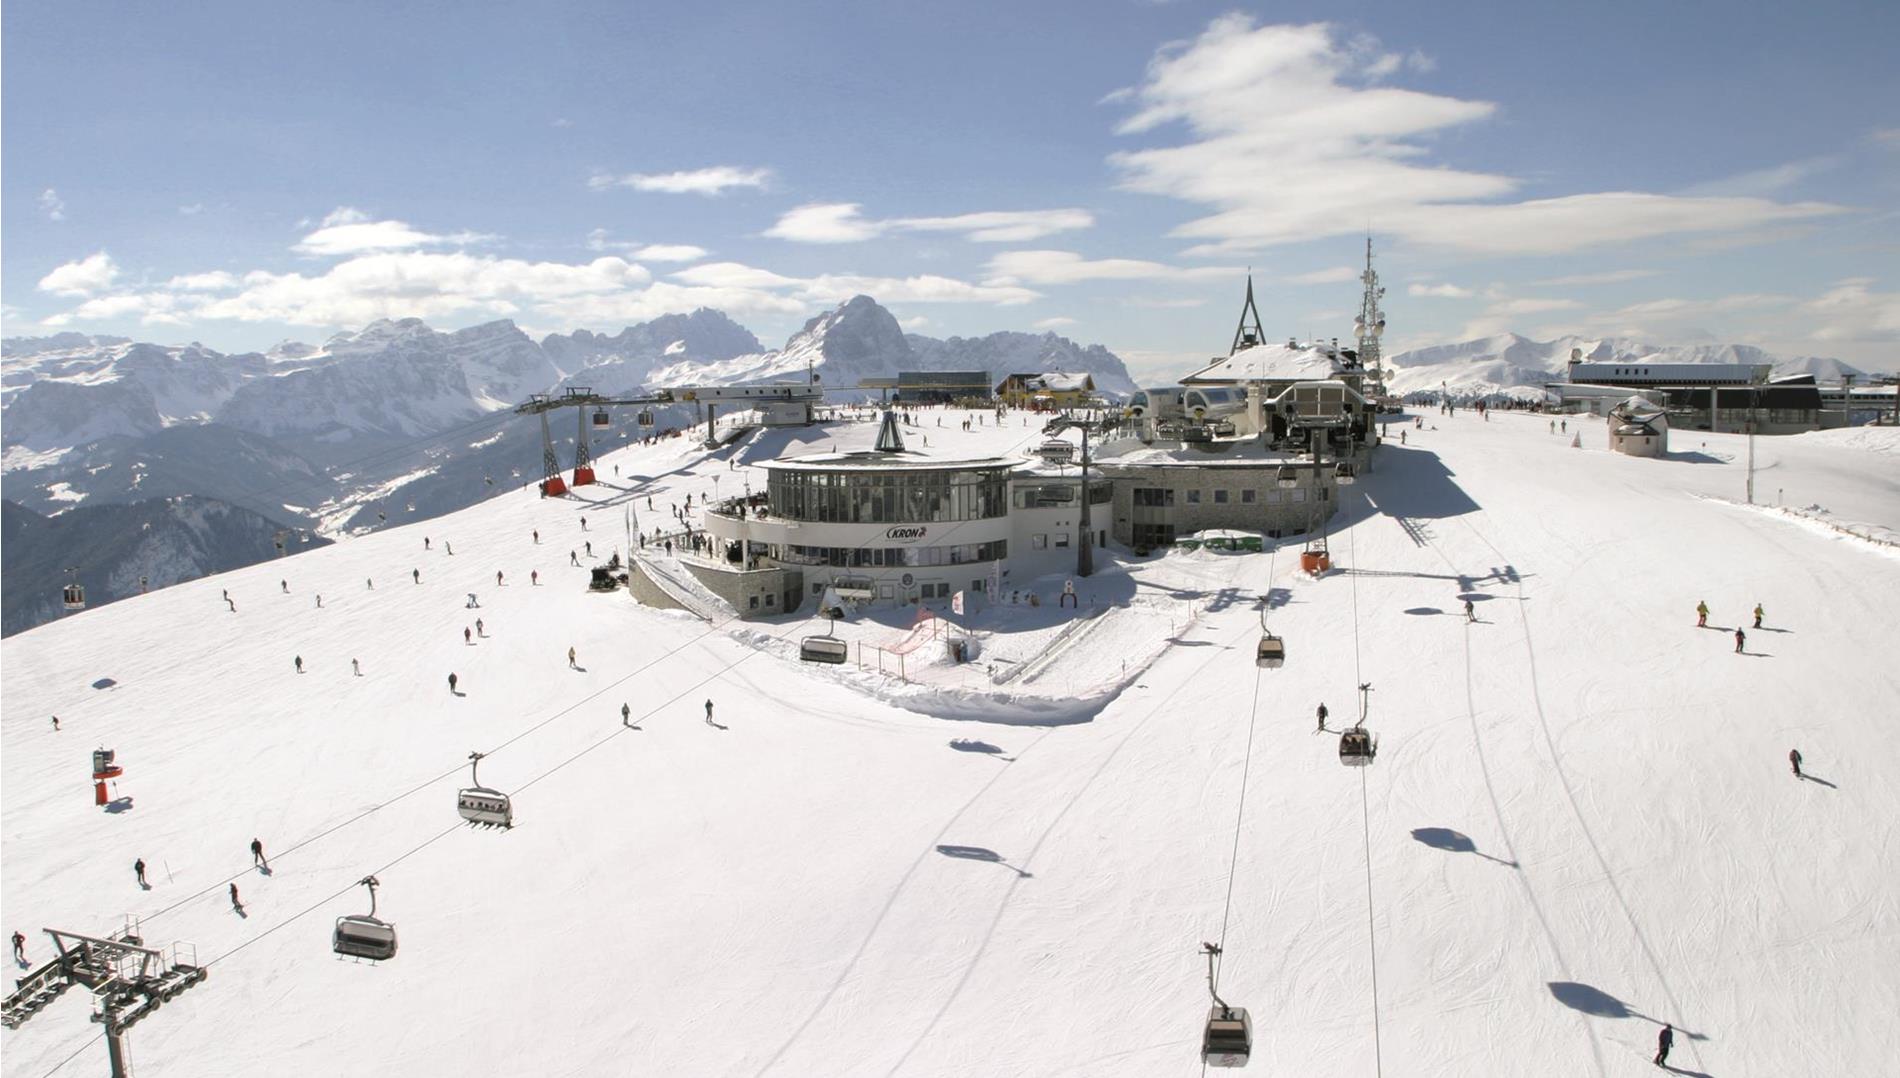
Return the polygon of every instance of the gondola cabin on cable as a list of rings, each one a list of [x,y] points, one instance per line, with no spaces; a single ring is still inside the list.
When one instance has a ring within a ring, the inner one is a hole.
[[[597,408],[594,412],[592,418],[592,426],[596,429],[607,429],[611,424],[609,413],[603,408]]]
[[[1341,733],[1339,745],[1339,755],[1342,764],[1353,767],[1368,767],[1374,760],[1377,750],[1377,739],[1362,726],[1355,726]]]
[[[63,608],[68,611],[76,611],[84,609],[86,605],[84,587],[77,583],[69,583],[62,588],[62,598]]]
[[[1270,633],[1262,636],[1257,647],[1256,666],[1266,669],[1277,669],[1284,665],[1285,649],[1283,639]]]
[[[359,882],[370,889],[371,907],[369,914],[341,916],[335,923],[333,935],[333,950],[337,955],[380,961],[392,958],[397,950],[397,939],[395,925],[376,918],[376,888],[380,882],[372,875]]]
[[[512,808],[510,798],[502,792],[481,786],[478,777],[478,764],[484,754],[474,751],[470,755],[473,786],[458,791],[458,814],[471,824],[489,827],[511,828],[512,824]]]
[[[1252,1032],[1250,1017],[1246,1009],[1216,1005],[1210,1009],[1204,1033],[1202,1052],[1203,1061],[1207,1066],[1219,1068],[1238,1068],[1247,1065],[1251,1054]]]
[[[800,642],[800,657],[802,661],[829,664],[845,664],[849,657],[848,642],[834,636],[826,635],[805,636]]]
[[[652,411],[643,409],[637,413],[637,425],[642,428],[652,428],[655,424],[655,419]]]

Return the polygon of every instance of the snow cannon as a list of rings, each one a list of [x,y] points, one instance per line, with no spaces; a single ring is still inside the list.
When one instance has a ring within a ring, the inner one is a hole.
[[[104,806],[109,803],[107,780],[123,775],[123,768],[115,764],[115,750],[100,748],[92,752],[92,769],[95,788],[95,805]]]

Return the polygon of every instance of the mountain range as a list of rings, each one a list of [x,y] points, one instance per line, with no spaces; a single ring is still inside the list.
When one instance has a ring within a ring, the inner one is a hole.
[[[1456,396],[1470,398],[1492,394],[1540,399],[1545,383],[1563,380],[1573,349],[1587,362],[1648,363],[1762,364],[1771,366],[1776,377],[1811,373],[1818,381],[1837,381],[1842,375],[1863,373],[1837,359],[1818,357],[1780,357],[1753,346],[1737,344],[1705,344],[1661,346],[1631,339],[1564,336],[1551,341],[1537,341],[1512,333],[1409,350],[1385,357],[1388,388],[1400,395],[1445,389]]]
[[[256,539],[280,531],[342,535],[452,511],[540,475],[540,428],[512,411],[531,394],[582,385],[606,394],[628,394],[647,387],[715,384],[815,376],[843,399],[857,394],[859,379],[911,370],[988,369],[997,382],[1010,372],[1087,371],[1104,391],[1123,395],[1135,388],[1121,360],[1105,348],[1049,334],[1004,333],[944,340],[904,333],[892,314],[870,297],[860,295],[813,319],[774,351],[722,312],[708,309],[662,317],[607,335],[583,330],[533,339],[508,320],[443,333],[416,319],[382,320],[315,345],[288,341],[263,352],[224,354],[201,344],[163,345],[73,333],[0,341],[0,467],[15,520],[85,521],[89,553],[134,548],[156,523],[176,518],[175,499],[190,498],[194,513],[248,522],[246,528],[197,528],[194,541],[169,544],[163,570],[122,571],[101,552],[81,568],[96,603],[132,593],[140,574],[166,583],[268,557],[274,548]],[[43,599],[41,539],[56,552],[67,530],[22,525],[11,539],[3,570],[6,589],[29,586],[39,598],[7,610],[5,632],[16,631],[56,613]],[[570,460],[576,426],[553,424],[558,452]],[[659,409],[661,426],[690,423],[691,408]],[[109,506],[139,506],[134,513],[80,512]]]

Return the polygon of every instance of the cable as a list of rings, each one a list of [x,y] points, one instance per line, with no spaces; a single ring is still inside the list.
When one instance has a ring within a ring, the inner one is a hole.
[[[1368,935],[1375,1042],[1375,1073],[1382,1076],[1382,1043],[1377,973],[1376,939],[1368,805],[1366,768],[1360,768],[1362,801],[1362,832],[1364,837],[1368,920]]]

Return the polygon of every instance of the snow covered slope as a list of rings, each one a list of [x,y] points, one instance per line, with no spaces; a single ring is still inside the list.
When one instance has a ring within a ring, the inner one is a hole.
[[[1254,1016],[1257,1074],[1646,1075],[1659,1022],[1675,1023],[1679,1074],[1886,1074],[1900,1055],[1900,841],[1890,612],[1900,603],[1900,564],[1891,548],[1741,504],[1741,438],[1680,436],[1668,461],[1611,456],[1595,423],[1576,450],[1535,416],[1429,417],[1350,491],[1330,541],[1338,572],[1306,579],[1291,555],[1174,554],[1151,562],[1202,582],[1174,596],[1200,615],[1144,676],[1088,724],[1038,728],[944,721],[894,709],[686,618],[589,592],[568,551],[615,542],[625,508],[730,490],[740,475],[673,442],[608,454],[590,504],[510,493],[474,508],[82,613],[3,642],[4,920],[44,960],[42,925],[101,933],[138,914],[147,941],[193,940],[211,975],[130,1034],[139,1075],[1193,1075],[1207,999],[1199,943],[1225,940],[1222,993]],[[1847,521],[1898,526],[1891,439],[1777,439],[1772,488]],[[96,1074],[105,1052],[76,992],[4,1036],[4,1075]],[[374,871],[402,950],[380,967],[332,957],[330,920],[366,909],[358,879]],[[450,804],[478,747],[484,783],[514,793],[518,826],[505,834],[461,828]],[[1346,719],[1364,681],[1382,751],[1364,772],[1340,767],[1334,737],[1312,730],[1316,703]],[[127,812],[92,806],[86,753],[101,744],[119,750]],[[1255,669],[1256,596],[1271,590],[1290,660],[1277,672]],[[1738,656],[1728,631],[1759,600],[1768,619]],[[1005,451],[1022,432],[989,427],[964,435],[973,451]],[[272,856],[270,876],[250,868],[254,835]],[[1813,778],[1797,782],[1785,757],[1798,746]],[[145,858],[152,891],[132,882],[133,858]],[[1699,598],[1718,628],[1693,627]]]

